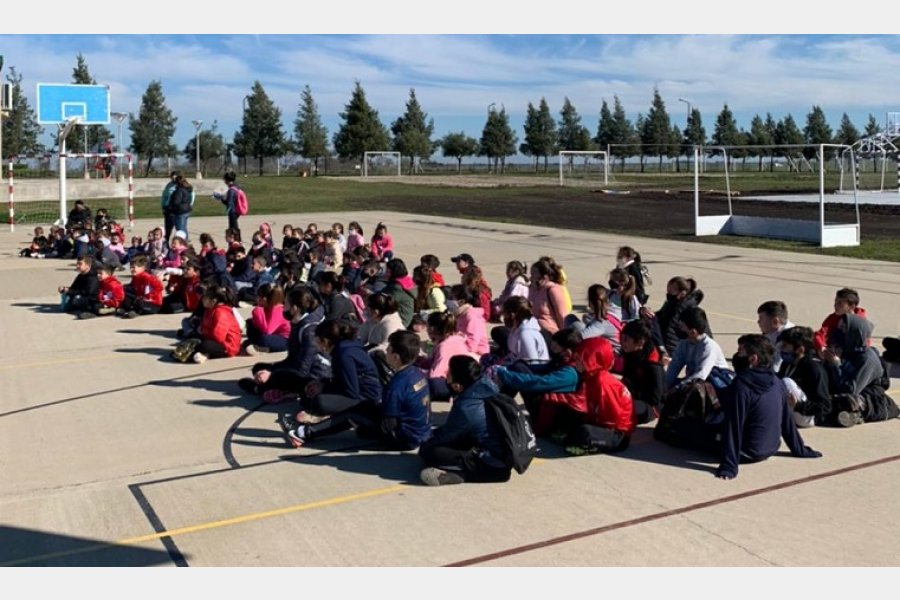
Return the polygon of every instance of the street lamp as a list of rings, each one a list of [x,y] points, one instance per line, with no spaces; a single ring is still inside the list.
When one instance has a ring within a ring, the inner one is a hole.
[[[692,112],[692,106],[690,101],[686,99],[682,98],[678,98],[678,101],[683,102],[687,105],[687,112],[686,127],[688,127],[690,123],[690,120]]]
[[[111,115],[117,123],[118,127],[117,133],[116,148],[116,153],[122,153],[121,140],[122,142],[122,124],[129,114],[120,112],[113,112]],[[121,177],[121,172],[120,161],[116,160],[116,180],[119,181]]]
[[[196,157],[196,168],[195,179],[199,180],[202,179],[202,174],[200,164],[200,154],[199,135],[203,122],[204,121],[198,120],[193,120],[192,123],[195,128],[195,135]]]

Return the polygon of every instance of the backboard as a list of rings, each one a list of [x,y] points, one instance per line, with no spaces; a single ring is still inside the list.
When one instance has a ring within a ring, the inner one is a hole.
[[[110,112],[109,87],[104,85],[62,84],[48,84],[38,83],[37,88],[38,122],[42,124],[57,124],[62,123],[73,117],[80,117],[79,125],[110,124]]]

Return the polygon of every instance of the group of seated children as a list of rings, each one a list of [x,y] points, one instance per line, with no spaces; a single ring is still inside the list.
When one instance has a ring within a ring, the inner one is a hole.
[[[108,264],[100,268],[89,254],[78,259],[76,281],[60,290],[63,308],[84,318],[118,312],[124,316],[186,312],[173,357],[186,363],[245,354],[287,352],[281,360],[256,363],[239,387],[269,403],[295,402],[281,420],[286,436],[296,448],[349,428],[394,450],[418,450],[425,464],[420,478],[431,485],[476,481],[506,481],[512,468],[502,451],[502,431],[485,415],[484,398],[495,394],[520,395],[531,416],[535,433],[559,441],[570,455],[625,452],[637,425],[657,420],[660,440],[676,429],[671,424],[691,411],[677,410],[691,393],[701,393],[711,406],[685,443],[715,451],[721,457],[717,477],[735,478],[739,463],[768,459],[784,438],[793,456],[820,456],[804,445],[797,428],[813,425],[851,425],[897,417],[900,411],[884,392],[889,381],[880,357],[870,345],[871,328],[854,290],[838,290],[834,309],[816,332],[789,322],[784,302],[768,300],[757,309],[760,334],[742,335],[730,364],[714,337],[701,303],[704,295],[692,278],[674,277],[667,282],[665,300],[656,312],[647,307],[647,271],[633,247],[620,247],[606,284],[588,286],[586,314],[575,315],[562,266],[546,255],[531,264],[509,261],[502,293],[496,299],[474,257],[464,253],[453,257],[460,283],[445,281],[437,256],[425,254],[411,274],[382,222],[368,244],[357,221],[351,223],[346,237],[340,223],[323,232],[312,223],[304,230],[285,225],[282,246],[276,249],[267,223],[255,233],[248,249],[242,245],[237,231],[226,232],[227,248],[219,249],[209,234],[201,235],[197,252],[180,231],[168,246],[155,229],[147,245],[130,256],[131,282],[123,287]],[[432,430],[431,401],[453,401],[445,426]],[[255,305],[246,325],[236,308],[241,300]]]

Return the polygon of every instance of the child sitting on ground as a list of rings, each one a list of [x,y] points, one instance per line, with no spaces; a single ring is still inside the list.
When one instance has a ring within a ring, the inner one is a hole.
[[[131,262],[131,269],[132,277],[131,281],[125,288],[125,298],[120,306],[119,310],[124,318],[135,318],[140,315],[155,314],[159,312],[162,305],[163,285],[159,279],[147,271],[149,259],[146,255],[138,255]]]
[[[247,340],[242,346],[243,350],[249,355],[253,356],[261,352],[280,352],[288,350],[288,340],[291,329],[291,323],[284,317],[284,293],[282,288],[272,283],[267,283],[260,286],[257,296],[256,305],[251,314],[251,319],[247,323]]]
[[[76,264],[76,272],[78,273],[72,283],[68,286],[59,286],[58,291],[61,295],[61,307],[63,311],[77,313],[92,310],[99,290],[99,283],[94,266],[94,260],[89,256],[84,256],[77,259]]]
[[[860,300],[859,294],[856,290],[849,288],[842,288],[836,292],[834,300],[834,312],[828,315],[824,320],[819,330],[815,332],[814,338],[816,349],[820,356],[825,359],[824,352],[829,342],[832,333],[837,327],[843,315],[848,314],[853,314],[866,319],[867,315],[865,309],[859,306]],[[871,343],[867,340],[867,346]]]
[[[34,236],[31,243],[28,247],[22,249],[19,254],[22,257],[38,257],[42,254],[46,253],[50,245],[48,238],[44,235],[44,231],[43,227],[37,226],[34,230]]]
[[[200,264],[196,258],[188,258],[183,262],[182,275],[170,277],[167,287],[169,293],[163,300],[161,312],[167,314],[186,312],[192,312],[200,305],[201,293]]]
[[[125,293],[123,285],[115,276],[115,268],[110,265],[104,265],[98,271],[99,288],[96,302],[84,312],[79,313],[78,319],[89,319],[98,316],[114,314],[124,299]]]
[[[190,338],[178,344],[172,354],[174,359],[184,362],[192,361],[201,364],[211,358],[219,358],[234,357],[239,353],[241,344],[241,329],[232,309],[232,299],[228,290],[218,286],[211,286],[205,290],[201,300],[204,310],[199,331],[199,338]]]

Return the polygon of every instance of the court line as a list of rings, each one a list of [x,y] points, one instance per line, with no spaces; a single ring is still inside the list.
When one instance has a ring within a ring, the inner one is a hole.
[[[129,353],[112,353],[103,355],[84,356],[51,360],[20,364],[8,364],[0,365],[0,370],[19,369],[30,368],[44,366],[49,366],[79,362],[88,362],[94,360],[109,360],[114,357],[117,358],[125,358],[133,355]]]
[[[0,567],[20,565],[70,556],[121,546],[138,544],[200,532],[207,530],[252,522],[261,520],[320,508],[324,508],[389,494],[407,489],[408,485],[394,485],[358,493],[266,511],[165,531],[122,539],[114,542],[101,543],[70,550],[34,556],[1,563]]]
[[[879,459],[776,484],[677,508],[647,515],[628,520],[548,539],[483,555],[444,565],[450,567],[458,567],[469,566],[545,548],[585,538],[604,534],[608,532],[651,522],[753,497],[759,495],[788,488],[887,463],[900,460],[900,454]]]

